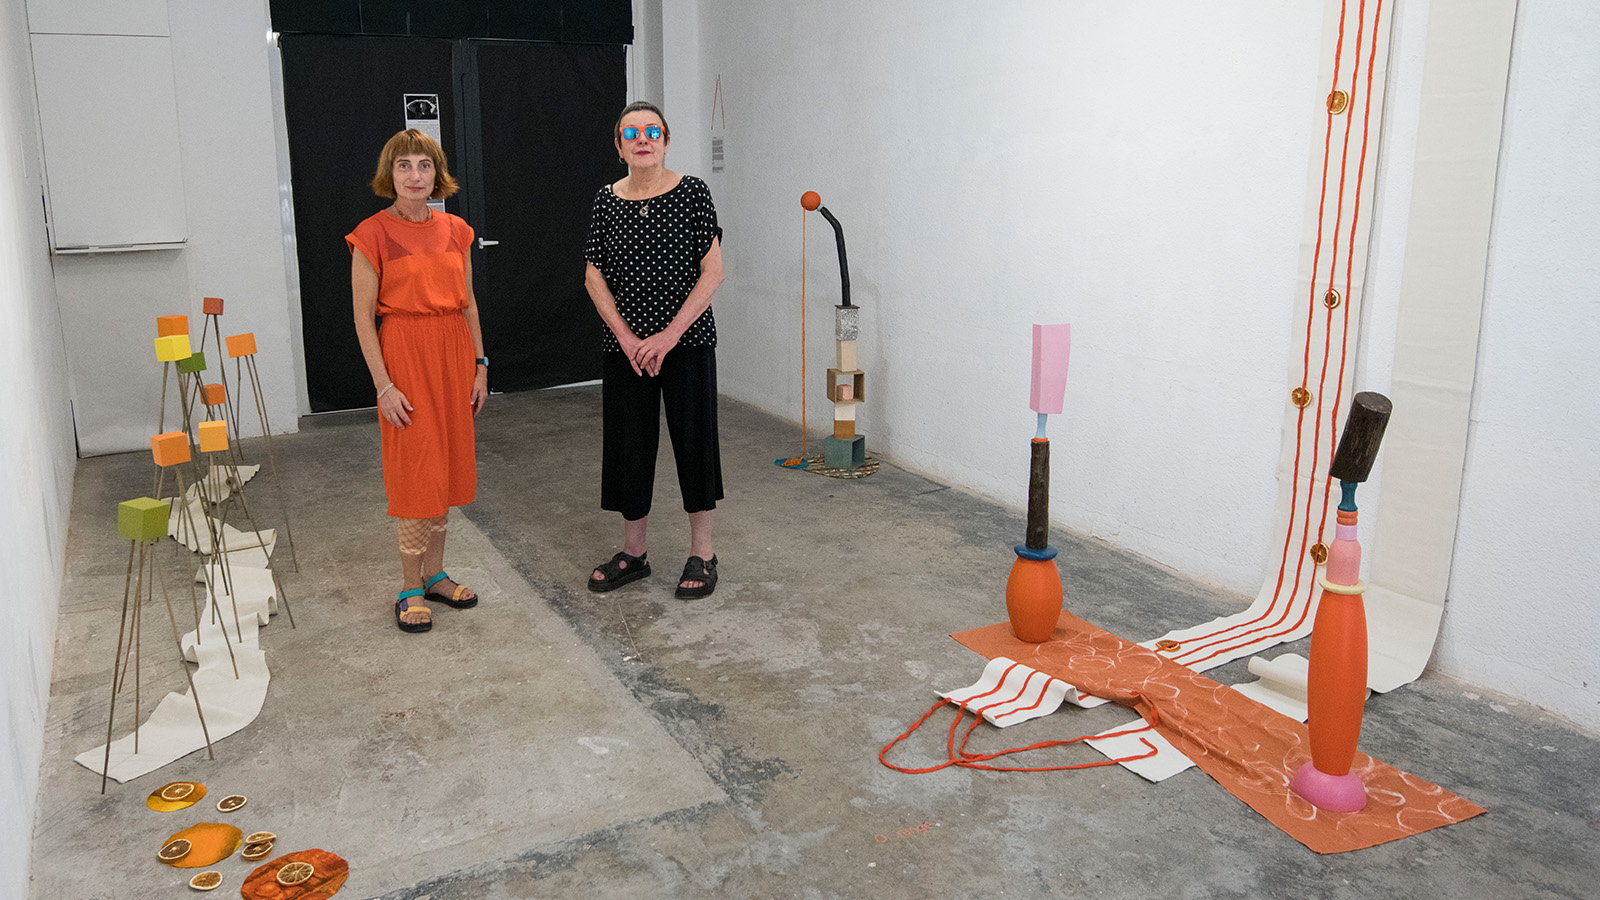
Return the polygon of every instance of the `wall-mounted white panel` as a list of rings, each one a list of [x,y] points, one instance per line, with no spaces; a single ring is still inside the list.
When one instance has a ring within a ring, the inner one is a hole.
[[[34,62],[55,248],[172,243],[184,241],[187,233],[170,40],[163,37],[44,34],[32,36]]]
[[[167,36],[169,32],[166,0],[27,0],[29,32],[40,33]]]

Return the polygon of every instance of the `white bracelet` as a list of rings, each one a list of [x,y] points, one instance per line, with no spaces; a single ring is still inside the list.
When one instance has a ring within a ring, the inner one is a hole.
[[[394,387],[394,383],[392,381],[377,393],[377,400],[381,400],[382,397],[386,392]]]

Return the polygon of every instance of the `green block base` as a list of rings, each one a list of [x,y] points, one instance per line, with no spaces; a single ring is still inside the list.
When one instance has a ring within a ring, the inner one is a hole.
[[[167,501],[143,497],[118,504],[118,531],[121,536],[128,539],[142,541],[164,538],[167,534],[171,506]]]
[[[852,438],[824,437],[824,465],[829,468],[840,469],[854,469],[865,463],[865,435],[859,434]]]
[[[188,374],[198,373],[206,370],[206,359],[203,351],[194,351],[191,356],[183,360],[179,360],[177,364],[179,371]]]

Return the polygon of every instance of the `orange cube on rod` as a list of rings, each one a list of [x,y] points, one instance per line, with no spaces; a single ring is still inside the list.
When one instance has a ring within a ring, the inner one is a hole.
[[[151,441],[152,452],[155,463],[159,466],[166,467],[186,463],[191,460],[191,451],[187,435],[180,430],[152,436]]]
[[[232,358],[255,355],[256,351],[256,344],[253,331],[226,337],[228,355]]]

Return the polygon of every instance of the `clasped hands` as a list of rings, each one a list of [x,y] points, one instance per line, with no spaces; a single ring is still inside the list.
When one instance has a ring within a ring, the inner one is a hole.
[[[680,338],[669,329],[657,333],[641,340],[621,341],[623,351],[627,356],[633,371],[637,374],[654,377],[659,374],[662,363],[666,355],[677,346]]]

